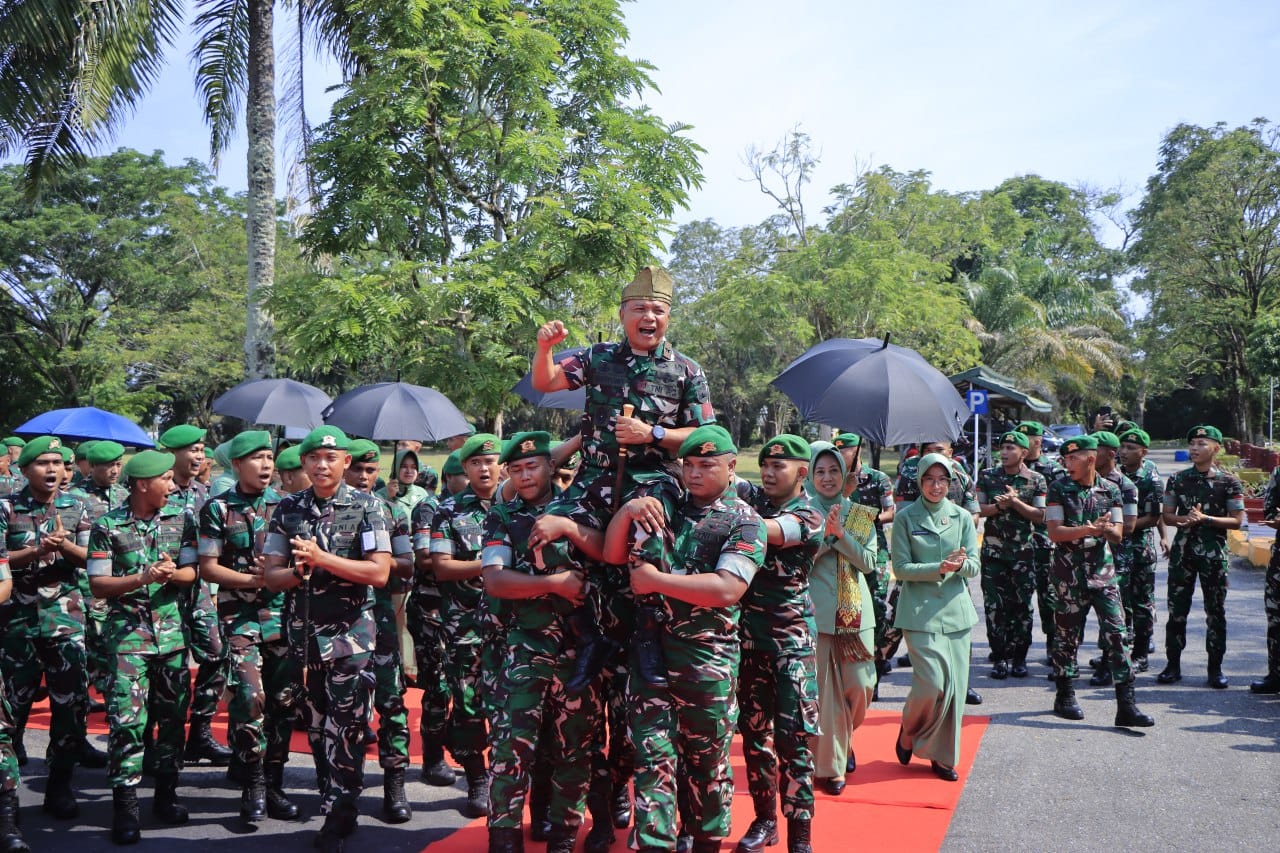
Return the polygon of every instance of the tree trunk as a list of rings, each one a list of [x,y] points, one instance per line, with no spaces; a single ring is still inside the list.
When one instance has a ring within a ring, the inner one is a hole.
[[[247,166],[247,235],[248,239],[247,318],[244,348],[247,379],[269,378],[274,374],[275,360],[272,317],[261,307],[262,290],[273,284],[276,231],[274,148],[275,114],[273,26],[273,0],[249,0],[248,33],[249,43],[246,124],[248,143]]]

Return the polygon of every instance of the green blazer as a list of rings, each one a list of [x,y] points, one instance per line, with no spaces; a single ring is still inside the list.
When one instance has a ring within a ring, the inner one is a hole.
[[[948,633],[971,628],[978,620],[967,586],[967,579],[979,575],[980,563],[976,533],[971,514],[947,500],[937,515],[931,515],[920,498],[899,511],[893,522],[891,555],[895,577],[903,582],[893,623],[896,628],[923,632]],[[943,559],[959,546],[966,549],[966,557],[959,572],[942,574],[940,568]]]

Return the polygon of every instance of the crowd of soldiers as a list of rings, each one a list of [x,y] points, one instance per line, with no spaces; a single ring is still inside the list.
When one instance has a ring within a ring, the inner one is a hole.
[[[782,433],[762,446],[760,486],[736,476],[737,446],[715,419],[703,371],[665,339],[674,284],[661,268],[645,268],[621,293],[622,339],[558,361],[551,355],[568,333],[559,321],[541,326],[531,372],[538,391],[586,390],[582,430],[562,444],[543,431],[457,437],[439,483],[417,458],[418,442],[401,442],[385,487],[379,489],[380,447],[325,425],[279,453],[270,432],[248,429],[217,448],[224,475],[212,482],[205,430],[182,424],[160,434],[157,449],[130,455],[115,441],[82,442],[73,452],[56,437],[9,438],[0,460],[0,600],[5,600],[0,658],[0,850],[28,850],[17,824],[17,784],[28,713],[43,691],[51,710],[44,809],[60,821],[78,817],[73,767],[106,767],[113,794],[112,840],[121,845],[140,840],[139,782],[154,777],[153,816],[171,826],[189,820],[177,788],[183,762],[221,765],[240,786],[242,820],[297,820],[282,778],[293,730],[305,729],[325,815],[316,846],[339,851],[357,823],[367,747],[375,743],[383,777],[382,817],[392,824],[412,819],[404,782],[411,755],[402,642],[409,633],[421,700],[422,781],[453,786],[458,765],[467,783],[462,812],[487,819],[490,852],[522,851],[527,810],[533,837],[559,853],[573,851],[589,812],[586,851],[605,853],[628,827],[633,850],[715,851],[730,834],[730,739],[741,732],[754,818],[736,849],[748,853],[779,843],[781,807],[789,853],[810,853],[816,786],[838,796],[857,764],[849,742],[880,677],[902,664],[885,527],[921,493],[914,464],[931,452],[951,457],[949,441],[924,442],[901,464],[897,484],[862,461],[859,436],[840,432],[829,445]],[[1155,564],[1172,526],[1163,684],[1180,680],[1187,617],[1198,580],[1208,620],[1209,687],[1224,688],[1226,533],[1243,522],[1241,482],[1214,464],[1223,436],[1210,425],[1189,434],[1190,467],[1164,482],[1146,456],[1151,440],[1135,423],[1110,424],[1061,446],[1061,466],[1040,452],[1044,426],[1027,420],[999,437],[999,464],[971,477],[956,459],[948,499],[983,522],[981,581],[994,680],[1026,678],[1037,604],[1061,718],[1083,719],[1072,687],[1088,609],[1098,613],[1100,652],[1091,684],[1115,684],[1118,727],[1154,725],[1136,706],[1133,683],[1153,650]],[[1280,693],[1280,558],[1273,558],[1267,582],[1269,672],[1253,692]],[[102,696],[110,730],[106,755],[85,738],[93,690]],[[209,722],[226,696],[229,748],[217,742]],[[1280,474],[1269,486],[1265,516],[1280,527]],[[862,577],[851,587],[840,578],[848,564]],[[820,586],[814,565],[838,567]],[[954,767],[933,764],[939,778],[955,780]]]

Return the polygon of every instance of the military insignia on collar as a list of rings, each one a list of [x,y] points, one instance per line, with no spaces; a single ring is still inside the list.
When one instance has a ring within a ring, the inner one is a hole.
[[[699,449],[699,454],[708,455],[714,452],[716,443],[709,441],[702,444]]]
[[[324,435],[321,440],[321,447],[332,447],[336,448],[336,437],[329,435]]]
[[[50,450],[60,448],[60,442],[56,437],[50,441],[49,446]]]
[[[784,451],[784,447],[780,444],[776,444],[771,447],[770,452],[770,456],[780,456]]]
[[[525,453],[533,452],[536,448],[536,444],[534,440],[530,439],[522,442],[520,446],[520,452]]]
[[[481,450],[484,451],[493,451],[495,448],[493,441],[486,440],[483,444]]]

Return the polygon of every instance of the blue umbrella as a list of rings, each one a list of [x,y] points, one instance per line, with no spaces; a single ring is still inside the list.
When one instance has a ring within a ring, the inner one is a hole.
[[[532,373],[527,373],[511,390],[530,404],[543,408],[574,410],[585,410],[585,392],[583,388],[545,393],[535,390],[532,384]],[[557,364],[572,357],[581,356],[589,347],[576,347],[555,354],[553,358]]]
[[[914,350],[889,344],[887,339],[837,339],[820,343],[799,357],[771,383],[793,401],[806,421],[825,424],[857,433],[867,440],[885,446],[940,439],[955,440],[969,412],[966,404],[949,380]]]
[[[310,430],[324,424],[323,412],[332,402],[331,398],[320,389],[291,379],[260,379],[241,383],[218,397],[211,406],[215,413],[238,418],[253,424],[295,427]]]
[[[459,409],[443,394],[433,389],[401,382],[387,382],[358,387],[339,396],[324,412],[325,423],[338,427],[349,434],[376,440],[411,439],[437,441],[471,432],[473,428]]]
[[[110,440],[129,446],[150,448],[155,446],[154,441],[134,422],[120,415],[93,407],[82,407],[55,410],[39,415],[16,428],[15,433],[22,435],[53,435],[63,439],[84,440]]]

